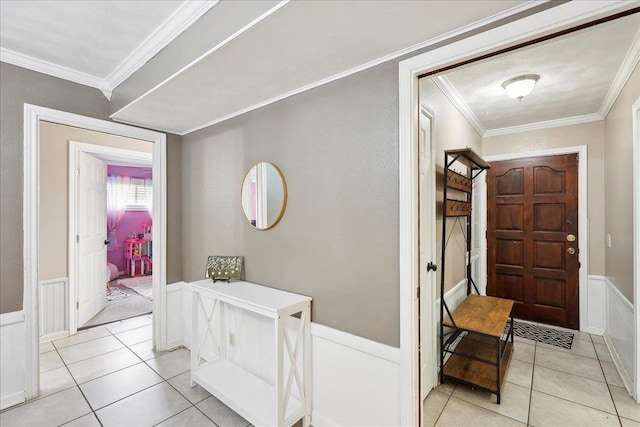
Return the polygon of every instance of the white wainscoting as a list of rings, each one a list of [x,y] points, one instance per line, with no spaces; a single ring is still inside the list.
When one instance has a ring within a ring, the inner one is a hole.
[[[606,277],[594,275],[588,275],[587,292],[587,325],[581,325],[581,330],[591,334],[602,335],[605,333],[607,315],[606,317],[606,298],[607,292]]]
[[[629,393],[633,395],[633,382],[632,378],[635,378],[634,342],[634,307],[607,278],[605,278],[606,288],[606,329],[604,335],[604,339],[611,354],[614,363]]]
[[[315,427],[328,426],[394,426],[400,424],[400,349],[395,348],[318,324],[312,324],[313,404],[312,423]]]
[[[25,380],[24,376],[25,370],[25,355],[26,349],[25,336],[25,316],[23,310],[15,312],[0,314],[0,409],[4,409],[11,406],[21,403],[25,401],[25,394],[24,390]]]
[[[445,300],[450,311],[453,312],[462,302],[467,297],[466,290],[466,279],[463,279],[457,284],[452,288],[445,293]],[[435,302],[435,306],[434,310],[438,313],[437,325],[438,329],[439,327],[440,298],[437,298]],[[446,318],[447,314],[445,309],[444,315]],[[475,293],[475,292],[472,288],[472,292]]]
[[[39,316],[39,331],[40,343],[45,342],[69,335],[69,329],[68,314],[69,314],[68,277],[56,279],[39,281],[39,302],[38,306]]]
[[[182,312],[184,311],[183,306],[183,291],[187,286],[186,282],[181,281],[167,285],[167,297],[167,337],[166,341],[167,349],[173,349],[183,345],[183,326],[184,320]]]
[[[184,283],[182,290],[182,297],[181,299],[182,303],[181,312],[175,314],[175,317],[169,317],[171,323],[171,319],[179,317],[181,320],[182,344],[185,348],[191,349],[191,335],[192,326],[191,328],[192,316],[192,293],[191,284],[182,282]],[[170,310],[168,314],[172,314]]]
[[[311,329],[312,339],[312,386],[313,390],[312,403],[312,423],[315,427],[330,426],[394,426],[400,423],[399,379],[400,367],[400,353],[399,349],[318,324],[312,323]],[[190,284],[184,283],[181,286],[181,306],[172,303],[172,296],[168,297],[168,324],[170,328],[176,319],[180,319],[182,326],[182,345],[191,349],[191,328],[192,294]],[[261,326],[259,319],[252,317],[240,317],[238,313],[233,313],[235,334],[238,344],[248,341],[247,334],[254,333],[259,336],[267,334],[271,329],[267,325]],[[262,362],[257,362],[255,358],[251,360],[235,360],[242,365],[249,364],[257,369],[256,376],[261,374],[263,365],[273,359],[273,355],[266,352],[269,346],[265,346],[260,354],[255,354]]]

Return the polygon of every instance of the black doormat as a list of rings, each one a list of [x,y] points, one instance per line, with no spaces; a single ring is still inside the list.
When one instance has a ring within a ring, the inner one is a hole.
[[[567,332],[547,327],[514,320],[514,335],[524,338],[547,344],[564,348],[571,349],[572,343],[574,338],[574,334],[570,332]]]

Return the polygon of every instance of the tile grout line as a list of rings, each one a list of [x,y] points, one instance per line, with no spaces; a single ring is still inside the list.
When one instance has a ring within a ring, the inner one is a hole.
[[[217,423],[216,423],[195,405],[207,399],[208,397],[198,402],[193,403],[175,387],[168,381],[189,371],[190,371],[190,368],[186,371],[179,373],[172,377],[166,379],[158,372],[137,354],[132,350],[113,333],[111,334],[130,351],[136,355],[143,363],[163,379],[163,381],[152,386],[139,391],[118,401],[125,399],[159,384],[165,383],[172,388],[191,405],[180,412],[178,412],[154,425],[157,425],[168,420],[185,411],[193,407],[209,420],[217,427],[219,427]],[[172,352],[171,351],[167,351],[163,354],[147,360],[156,359]],[[131,345],[139,344],[138,342]],[[104,407],[110,406],[108,404]],[[113,402],[110,404],[117,403]]]
[[[116,401],[95,410],[88,400],[85,394],[75,378],[69,369],[68,365],[60,353],[54,342],[52,340],[52,344],[59,357],[60,357],[65,367],[69,373],[77,387],[79,391],[87,403],[92,413],[100,425],[102,427],[104,426],[97,414],[97,410],[99,410],[119,401],[123,399],[120,399]],[[97,326],[102,327],[109,333],[103,337],[106,337],[110,335],[109,334],[121,343],[125,348],[133,353],[136,357],[140,357],[131,350],[112,332],[104,326]],[[107,352],[85,359],[73,363],[77,363],[84,360],[88,360],[92,358],[100,356],[104,354],[108,354],[114,351],[121,350],[118,349]],[[102,337],[97,338],[80,343],[74,345],[82,344],[93,341]],[[105,375],[95,378],[96,379],[101,378],[110,374],[105,374]],[[124,368],[114,371],[115,373],[127,368]],[[74,347],[72,345],[62,348]],[[71,420],[64,424],[66,424],[75,420]],[[146,389],[146,388],[137,392],[138,393]],[[87,383],[94,380],[95,379],[85,382]],[[81,417],[87,416],[86,414]],[[75,419],[82,418],[79,417]],[[138,329],[134,328],[132,329]]]
[[[522,424],[522,421],[516,419],[508,415],[503,414],[482,406],[474,402],[469,401],[456,397],[454,397],[452,392],[452,394],[450,397],[459,401],[476,407],[482,410],[483,411],[490,412],[490,413],[499,417],[506,418],[517,422]],[[480,390],[478,389],[473,389],[476,390]],[[448,404],[449,400],[447,403]],[[444,413],[444,408],[443,411]]]
[[[537,393],[545,394],[547,396],[577,405],[607,414],[617,416],[619,420],[620,418],[612,396],[612,401],[617,412],[614,414],[605,410],[598,408],[582,403],[570,400],[566,398],[558,396],[542,391],[536,390]],[[566,372],[544,366],[539,366],[542,368],[584,379],[590,380],[596,382],[606,385],[608,390],[611,396],[611,393],[609,385],[606,381],[606,376],[605,378],[605,382],[603,383],[599,381],[584,377],[579,375]],[[598,358],[597,360],[601,369],[602,370],[601,362]],[[603,374],[604,377],[604,371]]]
[[[101,427],[104,427],[101,421],[97,416],[96,412],[83,391],[80,387],[76,379],[70,371],[66,362],[62,357],[54,343],[51,342],[62,361],[65,368],[71,377],[74,382],[75,386],[78,390],[87,404],[91,411],[90,413],[95,417]],[[85,414],[75,419],[76,420],[85,416],[89,414]],[[61,425],[67,424],[75,420],[71,420]]]
[[[537,345],[538,343],[534,341],[534,353],[532,367],[531,379],[530,386],[529,404],[527,416],[527,420],[526,422],[527,426],[530,426],[531,414],[532,401],[533,387],[534,377],[536,364],[535,366],[537,350]]]
[[[600,356],[597,351],[595,345],[595,344],[592,339],[591,341],[593,348],[594,346],[594,351],[595,351],[598,358],[598,363],[599,365],[604,378],[605,378],[605,383],[607,387],[607,390],[611,399],[618,421],[619,425],[622,426],[622,422],[620,414],[619,414],[616,402],[611,391],[611,388],[606,376],[604,370],[602,366],[602,361],[600,358]]]
[[[447,396],[447,399],[436,419],[433,425],[435,426],[438,422],[449,402],[452,396],[454,391],[455,391],[456,385],[454,384],[453,390],[450,392],[452,393]],[[423,410],[424,412],[424,407]]]

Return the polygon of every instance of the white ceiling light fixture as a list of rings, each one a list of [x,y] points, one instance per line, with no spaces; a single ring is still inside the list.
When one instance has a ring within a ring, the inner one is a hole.
[[[512,78],[504,82],[502,86],[505,90],[509,96],[520,101],[526,96],[529,95],[540,78],[540,76],[536,74],[526,74],[528,75],[523,75]]]

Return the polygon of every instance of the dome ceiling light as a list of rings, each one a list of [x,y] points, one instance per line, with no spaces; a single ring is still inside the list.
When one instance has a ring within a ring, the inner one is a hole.
[[[520,101],[532,91],[537,82],[540,78],[540,76],[535,74],[526,74],[528,75],[523,75],[512,78],[504,82],[502,86],[505,90],[509,96]]]

